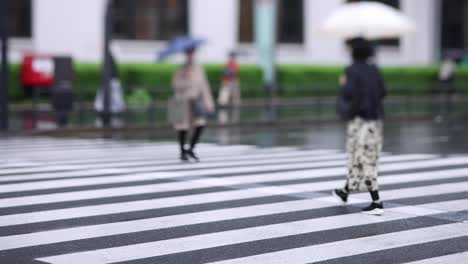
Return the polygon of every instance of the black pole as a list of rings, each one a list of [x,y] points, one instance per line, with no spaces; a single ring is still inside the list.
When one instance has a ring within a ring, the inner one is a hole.
[[[8,97],[9,70],[8,47],[8,39],[7,16],[8,0],[0,0],[0,24],[1,46],[1,71],[0,78],[1,76],[0,87],[0,131],[7,131],[9,126],[9,120]]]
[[[110,91],[110,84],[112,76],[111,75],[111,57],[109,44],[111,39],[112,29],[111,12],[112,4],[112,0],[108,0],[106,6],[105,12],[104,31],[103,66],[103,74],[102,78],[103,82],[103,108],[102,119],[104,127],[109,127],[111,126]]]

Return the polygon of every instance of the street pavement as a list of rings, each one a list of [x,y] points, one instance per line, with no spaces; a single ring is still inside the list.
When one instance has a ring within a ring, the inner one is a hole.
[[[178,147],[174,141],[98,139],[30,138],[8,137],[0,140],[0,263],[65,263],[69,264],[118,263],[163,263],[184,264],[207,263],[231,264],[238,263],[360,263],[409,263],[413,264],[468,263],[468,202],[468,156],[460,152],[439,154],[405,150],[401,153],[386,150],[380,161],[380,185],[382,198],[386,207],[384,216],[371,216],[360,213],[360,208],[367,205],[371,199],[367,193],[355,193],[346,205],[338,203],[330,194],[331,190],[344,185],[345,155],[341,148],[282,146],[259,147],[252,144],[229,144],[201,143],[197,149],[202,162],[181,163],[178,159]]]

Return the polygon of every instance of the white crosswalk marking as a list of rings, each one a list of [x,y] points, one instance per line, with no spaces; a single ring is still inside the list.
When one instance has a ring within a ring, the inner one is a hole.
[[[444,156],[421,154],[384,154],[380,160],[379,177],[380,194],[386,206],[384,215],[379,217],[360,214],[359,209],[370,201],[369,193],[352,194],[346,206],[341,205],[329,194],[331,190],[344,184],[346,155],[339,150],[323,149],[302,150],[292,147],[282,147],[262,149],[247,145],[219,146],[212,144],[200,144],[198,150],[203,162],[183,164],[178,161],[177,146],[172,142],[134,142],[109,140],[36,138],[0,139],[1,156],[0,169],[0,263],[24,263],[38,260],[47,263],[113,263],[117,262],[144,263],[307,263],[330,261],[334,263],[347,263],[347,257],[357,258],[354,262],[365,263],[367,253],[382,263],[412,263],[417,264],[462,263],[468,253],[468,224],[462,222],[468,219],[468,155]],[[395,254],[394,262],[385,262],[384,252],[389,254],[403,250],[418,250],[418,259],[410,258],[404,254]],[[450,250],[442,250],[449,245],[454,247]]]
[[[457,263],[461,263],[465,262],[468,258],[468,251],[464,253],[452,254],[450,255],[432,258],[430,259],[422,260],[409,263],[409,262],[406,264],[442,264]]]
[[[445,225],[393,233],[382,235],[342,241],[309,247],[256,256],[249,258],[244,258],[236,260],[218,262],[218,264],[234,264],[241,263],[245,264],[254,263],[309,263],[327,260],[342,257],[360,254],[381,250],[407,246],[416,244],[464,236],[468,230],[468,226],[457,223],[455,224]],[[55,258],[51,258],[51,263],[68,263],[60,260],[60,256]],[[86,262],[89,263],[112,263],[110,262]],[[401,239],[411,237],[411,239]]]

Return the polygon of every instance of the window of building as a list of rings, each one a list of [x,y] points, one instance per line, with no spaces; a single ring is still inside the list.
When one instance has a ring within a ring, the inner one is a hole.
[[[467,46],[468,32],[468,19],[466,15],[468,14],[468,5],[466,1],[460,0],[453,0],[449,1],[442,1],[441,41],[441,45],[443,50],[463,50]]]
[[[8,1],[8,30],[10,36],[15,37],[29,38],[32,36],[31,23],[32,11],[31,4],[31,0],[16,0],[14,1]]]
[[[347,2],[366,2],[364,1],[373,2],[379,2],[385,4],[386,4],[395,8],[400,9],[401,5],[400,4],[400,0],[347,0]],[[381,39],[376,41],[378,44],[382,46],[397,47],[400,45],[400,39],[398,38],[389,38],[387,39]]]
[[[304,39],[304,23],[303,0],[278,0],[277,25],[277,37],[279,43],[283,43],[302,44]],[[254,39],[254,0],[240,0],[239,15],[239,34],[238,38],[240,43],[251,43]]]
[[[254,19],[253,0],[240,0],[239,5],[239,23],[239,42],[244,43],[249,43],[253,42],[254,28]]]
[[[188,34],[188,0],[114,0],[113,13],[113,33],[114,37],[120,39],[143,40],[169,40],[176,36]]]
[[[303,43],[303,24],[304,20],[303,9],[303,0],[279,0],[278,3],[278,25],[277,23],[278,30],[277,34],[279,43],[296,43],[298,44]]]

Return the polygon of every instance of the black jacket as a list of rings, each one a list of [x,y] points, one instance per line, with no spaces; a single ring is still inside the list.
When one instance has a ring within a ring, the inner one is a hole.
[[[346,81],[345,85],[341,87],[341,92],[345,99],[355,103],[355,110],[350,118],[360,117],[366,120],[373,120],[382,119],[384,116],[383,100],[387,93],[383,78],[379,70],[375,65],[363,62],[356,62],[345,69]]]

